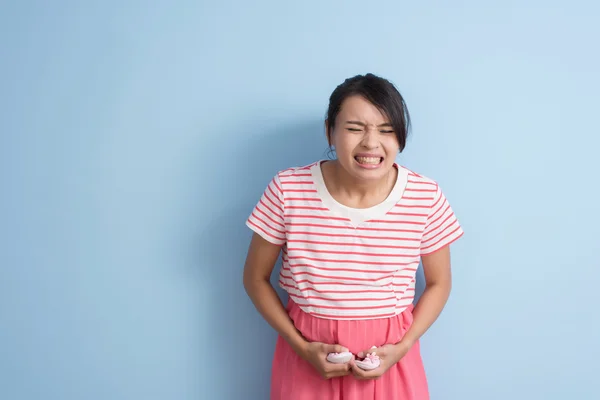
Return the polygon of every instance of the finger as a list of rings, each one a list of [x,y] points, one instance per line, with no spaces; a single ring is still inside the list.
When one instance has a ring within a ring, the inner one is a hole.
[[[352,360],[351,365],[351,369],[353,374],[356,378],[361,380],[372,379],[379,377],[379,373],[380,367],[377,368],[373,370],[367,371],[360,369]]]
[[[383,355],[376,346],[374,346],[369,349],[360,352],[356,355],[360,358],[362,358],[366,357],[366,355],[374,352],[378,355],[380,356]]]
[[[347,348],[342,346],[338,344],[326,344],[324,349],[326,353],[338,353],[347,352],[348,350]]]
[[[365,379],[364,376],[365,371],[361,370],[352,360],[350,363],[351,373],[358,379]]]
[[[372,380],[377,379],[381,376],[375,374],[374,370],[368,372],[362,371],[357,373],[354,371],[352,371],[354,378],[358,380]]]
[[[338,373],[347,374],[350,370],[350,366],[348,363],[344,364],[332,364],[330,363],[325,366],[324,370],[326,374],[340,374]]]

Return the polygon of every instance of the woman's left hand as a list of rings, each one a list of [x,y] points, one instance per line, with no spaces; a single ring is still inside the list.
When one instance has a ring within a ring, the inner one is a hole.
[[[387,344],[383,346],[366,350],[358,353],[358,357],[363,358],[367,354],[375,352],[375,354],[380,358],[380,366],[372,370],[364,370],[358,367],[353,360],[350,362],[353,375],[358,379],[364,380],[367,379],[377,379],[382,376],[385,372],[403,358],[412,346],[407,343],[401,342],[397,344]]]

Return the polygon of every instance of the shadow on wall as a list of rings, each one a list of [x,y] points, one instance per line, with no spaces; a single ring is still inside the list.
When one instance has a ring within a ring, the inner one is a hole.
[[[202,226],[200,238],[200,258],[201,278],[211,292],[203,297],[209,298],[208,315],[201,317],[211,343],[202,343],[201,348],[218,355],[219,359],[230,360],[221,368],[208,368],[205,364],[202,379],[215,398],[232,399],[268,399],[272,357],[277,334],[262,318],[246,295],[242,282],[242,272],[247,250],[252,233],[244,223],[269,182],[278,171],[294,166],[302,166],[327,157],[327,145],[322,121],[292,124],[241,146],[237,142],[234,148],[241,150],[234,157],[236,164],[225,169],[219,178],[212,181],[215,187],[206,187],[207,193],[213,195],[223,202],[216,207],[215,211]],[[287,297],[277,284],[280,260],[275,267],[272,282],[282,300],[287,302]],[[417,297],[424,287],[422,271],[420,267],[417,282]],[[199,360],[210,358],[210,354],[199,354]]]
[[[206,368],[204,379],[217,399],[268,399],[272,356],[276,338],[275,332],[262,318],[246,295],[242,282],[242,272],[246,254],[252,232],[244,223],[269,182],[278,171],[294,166],[306,165],[326,156],[327,145],[324,135],[323,121],[317,121],[281,127],[271,134],[261,135],[258,140],[250,141],[241,147],[239,154],[233,155],[237,165],[221,179],[230,180],[230,184],[218,185],[220,191],[224,186],[229,195],[218,194],[226,203],[204,225],[200,239],[201,247],[201,275],[211,289],[209,313],[205,318],[212,323],[206,328],[212,343],[201,346],[218,354],[219,358],[232,361],[217,369]],[[276,285],[280,262],[274,268],[272,281],[282,300],[286,301],[287,297]],[[200,359],[205,359],[209,354],[202,354]],[[208,192],[216,189],[207,187]]]
[[[421,263],[420,262],[416,275],[415,296],[413,303],[413,304],[417,305],[416,304],[420,298],[425,288],[425,280],[424,276],[423,267]]]

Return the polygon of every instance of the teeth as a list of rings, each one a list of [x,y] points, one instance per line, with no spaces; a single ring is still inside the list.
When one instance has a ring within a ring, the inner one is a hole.
[[[379,164],[381,160],[381,158],[379,157],[356,157],[357,161],[362,164]]]

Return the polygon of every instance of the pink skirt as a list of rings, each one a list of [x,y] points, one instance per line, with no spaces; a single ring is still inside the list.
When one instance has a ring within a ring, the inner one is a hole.
[[[415,343],[411,349],[401,360],[377,380],[358,380],[351,375],[325,380],[318,374],[310,364],[299,357],[284,339],[278,336],[273,362],[271,382],[271,400],[429,400],[427,380],[420,353],[419,342]],[[290,300],[287,307],[288,312],[296,327],[307,340],[333,344],[339,344],[346,347],[355,354],[370,347],[399,342],[412,323],[412,306],[396,317],[370,320],[340,321],[317,318],[302,311],[297,304]]]

